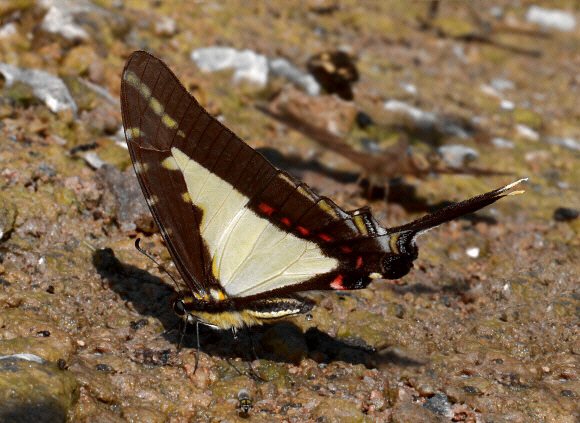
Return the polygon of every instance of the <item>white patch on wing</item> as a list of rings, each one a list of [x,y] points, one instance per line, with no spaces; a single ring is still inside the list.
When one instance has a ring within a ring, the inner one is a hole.
[[[214,261],[212,267],[215,277],[219,279],[228,295],[237,296],[246,296],[258,294],[270,290],[300,283],[309,279],[316,275],[329,272],[339,265],[336,259],[325,256],[316,243],[310,242],[278,228],[246,207],[249,199],[233,188],[234,187],[188,157],[185,153],[174,147],[171,152],[177,166],[183,173],[192,202],[203,211],[200,230]]]

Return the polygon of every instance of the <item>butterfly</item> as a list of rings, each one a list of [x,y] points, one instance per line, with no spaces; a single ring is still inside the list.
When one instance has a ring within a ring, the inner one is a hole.
[[[125,136],[135,172],[150,210],[187,289],[173,304],[174,311],[188,323],[204,324],[214,328],[234,330],[310,311],[313,305],[296,295],[309,290],[352,290],[365,288],[375,279],[399,279],[409,272],[418,256],[417,238],[434,227],[463,215],[479,210],[503,197],[524,192],[511,190],[524,179],[445,208],[401,226],[384,229],[373,216],[369,207],[346,212],[328,198],[319,196],[305,184],[287,173],[276,168],[205,110],[161,60],[143,51],[135,51],[129,58],[122,74],[121,103]]]

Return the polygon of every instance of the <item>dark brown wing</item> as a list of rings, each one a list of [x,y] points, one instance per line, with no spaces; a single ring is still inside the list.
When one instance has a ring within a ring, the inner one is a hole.
[[[211,273],[212,254],[199,231],[204,212],[192,201],[182,201],[188,192],[188,186],[181,171],[167,166],[166,160],[172,156],[172,149],[177,149],[189,158],[232,186],[248,200],[243,205],[281,229],[293,232],[294,236],[322,243],[327,239],[359,237],[365,233],[363,226],[352,224],[353,216],[345,212],[328,199],[319,197],[306,186],[289,175],[274,168],[270,163],[204,110],[186,90],[167,66],[160,60],[145,52],[137,51],[131,55],[124,69],[121,90],[121,101],[123,120],[128,146],[140,184],[150,208],[178,270],[190,288],[197,292],[204,292],[220,283]],[[373,228],[378,225],[373,219]]]

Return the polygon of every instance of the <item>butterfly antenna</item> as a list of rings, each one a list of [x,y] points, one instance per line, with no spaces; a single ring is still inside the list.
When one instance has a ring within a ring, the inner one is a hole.
[[[146,257],[150,259],[153,263],[173,281],[177,290],[178,294],[180,298],[183,298],[183,295],[179,286],[174,277],[166,270],[164,266],[160,264],[148,253],[140,247],[140,238],[135,239],[135,248],[142,254]]]

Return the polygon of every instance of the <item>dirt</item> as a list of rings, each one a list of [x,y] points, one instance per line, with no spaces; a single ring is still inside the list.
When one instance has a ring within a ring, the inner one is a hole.
[[[44,30],[40,23],[48,12],[32,0],[0,5],[2,27],[12,24],[16,32],[1,32],[0,62],[49,72],[65,81],[79,110],[54,112],[24,83],[1,86],[0,97],[0,357],[0,388],[0,421],[159,422],[213,421],[360,422],[577,422],[580,418],[580,218],[554,219],[558,207],[580,209],[580,110],[579,106],[580,25],[570,32],[539,28],[524,19],[531,2],[497,1],[504,17],[494,18],[487,3],[443,2],[432,19],[427,2],[324,2],[264,3],[116,2],[102,0],[75,12],[75,21],[88,35],[74,40]],[[201,327],[198,366],[195,329],[190,327],[178,352],[181,335],[171,305],[176,292],[172,281],[134,247],[135,239],[173,274],[177,274],[141,196],[122,137],[119,99],[120,75],[127,56],[136,49],[146,49],[166,61],[199,101],[252,146],[347,210],[369,205],[384,227],[399,225],[422,215],[445,202],[462,200],[527,176],[524,195],[509,197],[465,219],[455,221],[420,237],[420,256],[410,274],[397,281],[376,280],[364,291],[318,292],[307,294],[317,305],[311,314],[277,322],[237,335]],[[354,58],[360,77],[354,85],[354,104],[375,122],[364,129],[353,122],[342,136],[352,146],[364,151],[360,138],[372,138],[382,147],[404,137],[421,154],[432,155],[439,145],[461,144],[478,150],[477,167],[494,171],[485,175],[408,174],[384,183],[389,202],[379,193],[372,196],[356,181],[370,176],[360,167],[258,111],[287,81],[277,76],[264,88],[232,83],[231,72],[202,73],[189,58],[193,48],[224,45],[288,59],[303,70],[311,55],[344,47]],[[426,134],[411,121],[385,111],[382,104],[393,98],[466,128],[466,138],[437,128]],[[543,2],[545,7],[563,9],[580,19],[576,2]],[[253,404],[246,417],[239,407],[238,392],[247,390]],[[493,138],[508,140],[511,148],[498,147]],[[94,156],[107,164],[95,171]],[[568,147],[557,145],[557,139],[569,139]],[[498,90],[497,79],[512,83]]]

